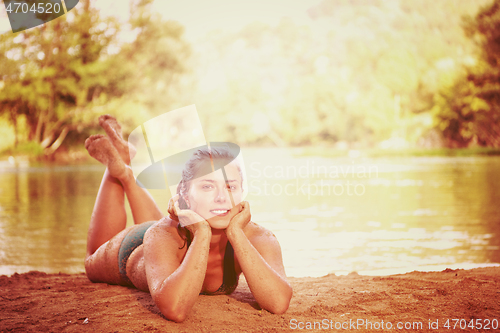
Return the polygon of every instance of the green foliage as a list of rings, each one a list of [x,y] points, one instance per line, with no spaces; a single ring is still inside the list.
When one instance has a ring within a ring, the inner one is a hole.
[[[485,101],[477,96],[475,87],[472,82],[463,79],[456,82],[448,88],[442,90],[436,97],[435,104],[433,111],[436,121],[436,126],[442,134],[445,140],[445,145],[449,147],[466,147],[473,143],[483,146],[490,146],[488,137],[490,130],[496,125],[490,123],[487,116],[490,112],[490,107]]]
[[[457,77],[452,84],[446,85],[436,97],[434,112],[437,122],[437,126],[442,133],[446,141],[446,145],[450,147],[464,147],[472,145],[495,147],[500,147],[500,1],[496,0],[480,11],[474,19],[466,18],[464,27],[467,35],[476,42],[480,50],[480,59],[474,66],[470,66],[464,74]]]
[[[163,90],[168,90],[175,81],[175,75],[183,71],[182,63],[188,52],[186,45],[181,39],[182,29],[178,24],[164,22],[150,14],[149,1],[139,1],[133,4],[132,28],[137,32],[135,40],[125,43],[118,38],[123,26],[113,17],[102,18],[90,0],[81,0],[79,5],[66,15],[40,26],[14,34],[7,33],[0,36],[0,113],[7,115],[14,127],[18,128],[18,120],[21,116],[26,119],[27,132],[18,135],[32,142],[47,154],[53,153],[69,135],[71,143],[86,136],[96,127],[96,119],[99,114],[109,113],[117,115],[126,124],[139,117],[150,118],[150,112],[158,112],[158,95],[168,99],[169,94],[152,88],[162,86]],[[138,107],[132,111],[131,106]]]
[[[44,155],[44,151],[40,146],[40,145],[32,141],[27,141],[19,144],[15,147],[11,147],[2,151],[3,156],[4,155],[11,155],[15,156],[20,155],[25,155],[33,157],[37,157],[42,156]]]
[[[55,151],[60,145],[69,131],[77,129],[74,122],[75,114],[87,111],[92,105],[104,84],[98,80],[103,78],[98,74],[102,57],[110,43],[115,37],[116,23],[111,20],[101,20],[97,11],[91,7],[89,1],[82,1],[81,5],[68,14],[69,18],[64,16],[41,26],[14,34],[2,34],[0,44],[2,49],[0,53],[2,78],[4,86],[0,93],[1,113],[9,113],[14,126],[16,126],[17,118],[22,115],[26,118],[28,126],[27,139],[33,142],[48,153]]]
[[[177,23],[163,20],[151,11],[152,0],[132,0],[130,20],[126,24],[111,18],[102,18],[89,0],[81,0],[79,6],[66,15],[42,26],[14,34],[0,35],[0,112],[14,127],[19,142],[32,140],[49,154],[64,142],[81,144],[83,138],[98,131],[95,120],[99,114],[109,113],[118,117],[127,131],[158,114],[193,103],[197,103],[207,140],[232,141],[241,144],[303,145],[322,144],[356,147],[373,147],[382,142],[403,142],[408,145],[415,144],[433,128],[437,128],[449,147],[464,147],[472,144],[498,146],[499,60],[497,40],[498,1],[466,23],[467,39],[461,26],[463,15],[473,13],[491,0],[431,0],[405,1],[325,0],[309,9],[308,13],[312,20],[305,26],[284,17],[276,26],[255,22],[238,31],[211,31],[192,46],[196,53],[191,57],[192,49],[183,39],[184,28]],[[128,30],[136,35],[126,43],[118,37]],[[483,50],[479,61],[475,59],[478,45]]]
[[[10,123],[9,119],[5,116],[0,116],[0,133],[2,133],[2,140],[0,140],[0,152],[3,151],[8,148],[14,146],[16,138],[16,134]]]
[[[477,11],[480,5],[490,0],[442,0],[437,2],[433,0],[405,1],[400,0],[370,1],[325,0],[307,12],[314,19],[307,27],[285,18],[276,26],[254,23],[234,33],[214,32],[204,37],[196,46],[204,65],[194,74],[199,86],[195,96],[197,107],[210,115],[203,119],[209,137],[250,144],[265,143],[303,145],[340,142],[352,146],[374,146],[383,141],[398,138],[409,144],[414,144],[434,126],[430,116],[439,113],[434,105],[440,102],[439,92],[452,84],[464,65],[473,59],[475,46],[464,34],[461,25],[463,15]],[[268,121],[260,121],[262,113],[266,115]]]

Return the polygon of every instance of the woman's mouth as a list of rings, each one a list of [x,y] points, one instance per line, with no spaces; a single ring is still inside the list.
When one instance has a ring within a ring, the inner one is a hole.
[[[230,211],[227,209],[217,209],[215,210],[211,210],[210,212],[216,215],[223,216],[228,215],[226,214]]]

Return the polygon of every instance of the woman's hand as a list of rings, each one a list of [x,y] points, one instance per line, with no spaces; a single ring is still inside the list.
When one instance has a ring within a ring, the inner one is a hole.
[[[174,207],[174,203],[178,200],[179,196],[177,193],[176,195],[172,197],[169,201],[168,205],[168,209],[167,211],[169,215],[170,219],[174,220],[178,222],[179,222],[179,218],[176,214]]]
[[[193,235],[200,230],[204,230],[207,229],[211,232],[211,227],[207,221],[194,211],[187,209],[180,209],[178,199],[179,201],[179,194],[177,194],[171,198],[169,202],[168,212],[171,219],[178,221],[181,225],[193,233]]]
[[[226,230],[226,234],[230,234],[235,231],[238,230],[243,230],[248,223],[249,223],[251,219],[250,206],[248,202],[244,201],[237,205],[237,209],[239,206],[239,211],[231,220]]]

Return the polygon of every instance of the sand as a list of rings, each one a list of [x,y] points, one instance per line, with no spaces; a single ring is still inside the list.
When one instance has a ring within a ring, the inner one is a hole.
[[[271,332],[314,331],[329,331],[390,332],[406,325],[407,331],[434,332],[471,332],[481,324],[489,326],[491,332],[500,329],[500,267],[492,267],[467,270],[447,270],[440,272],[417,272],[387,276],[361,276],[355,273],[344,276],[329,275],[317,278],[290,278],[294,293],[289,309],[284,315],[275,315],[259,309],[243,278],[237,290],[231,296],[200,296],[187,319],[182,323],[169,322],[159,312],[148,293],[125,287],[91,283],[84,274],[69,275],[34,272],[0,277],[0,332],[155,332]]]

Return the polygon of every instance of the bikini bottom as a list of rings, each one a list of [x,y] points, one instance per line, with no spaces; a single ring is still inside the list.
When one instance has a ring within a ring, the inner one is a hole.
[[[118,257],[119,273],[122,280],[128,284],[133,285],[126,273],[126,267],[128,259],[133,251],[138,247],[143,244],[143,239],[146,232],[157,221],[152,221],[148,222],[142,223],[136,227],[130,230],[123,239],[119,248]]]

